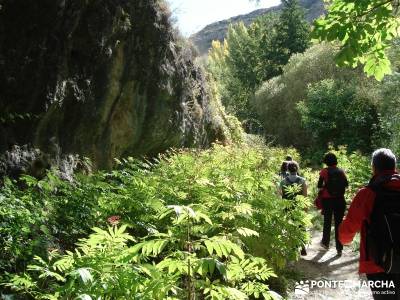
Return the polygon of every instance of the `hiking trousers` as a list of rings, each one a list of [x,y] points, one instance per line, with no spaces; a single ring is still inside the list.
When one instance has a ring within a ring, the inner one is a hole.
[[[368,281],[373,283],[370,286],[372,294],[374,300],[400,300],[400,274],[373,273],[375,274],[366,274]],[[391,281],[394,284],[390,284]]]
[[[329,247],[331,230],[332,216],[334,217],[335,234],[336,248],[337,251],[343,251],[343,246],[338,239],[338,235],[339,227],[343,219],[346,206],[346,203],[344,197],[338,198],[323,198],[322,201],[324,221],[322,243]]]

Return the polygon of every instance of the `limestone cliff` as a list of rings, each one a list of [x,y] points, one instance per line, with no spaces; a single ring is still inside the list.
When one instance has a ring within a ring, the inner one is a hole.
[[[203,70],[194,63],[192,50],[173,28],[169,20],[169,11],[164,1],[150,0],[0,0],[0,147],[2,151],[14,144],[31,144],[51,153],[54,147],[60,147],[63,153],[76,153],[90,157],[98,167],[110,167],[114,157],[153,155],[172,146],[206,146],[215,139],[224,140],[228,131],[226,120],[207,84]]]

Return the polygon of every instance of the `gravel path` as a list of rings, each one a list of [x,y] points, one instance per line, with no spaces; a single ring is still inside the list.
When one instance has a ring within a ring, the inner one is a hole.
[[[345,247],[341,257],[336,257],[336,250],[333,241],[329,250],[324,250],[318,245],[323,235],[319,232],[313,232],[312,241],[307,249],[308,255],[302,258],[294,265],[294,269],[303,274],[304,279],[297,284],[295,290],[289,295],[289,299],[299,300],[306,299],[324,299],[328,300],[333,299],[354,300],[358,299],[369,300],[373,299],[369,288],[365,286],[360,285],[360,280],[365,280],[365,276],[358,275],[358,253],[353,251],[350,247]]]

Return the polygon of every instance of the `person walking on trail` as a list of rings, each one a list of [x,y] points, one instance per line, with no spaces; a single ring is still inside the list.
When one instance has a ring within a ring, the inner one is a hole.
[[[291,200],[294,201],[297,195],[301,195],[307,198],[307,186],[305,178],[299,176],[298,171],[299,167],[297,162],[293,161],[288,161],[287,167],[288,171],[288,175],[280,182],[280,192],[283,199]],[[305,256],[307,254],[304,243],[301,250],[301,255]],[[298,184],[298,189],[296,193],[296,189],[290,190],[289,186],[293,186]]]
[[[282,162],[279,174],[281,178],[282,179],[286,178],[289,174],[288,169],[288,163],[294,160],[292,158],[290,155],[287,155],[284,161]]]
[[[306,180],[298,175],[298,171],[299,167],[297,162],[293,161],[288,161],[287,167],[288,171],[287,175],[280,183],[280,189],[283,200],[284,199],[294,200],[297,195],[302,195],[306,197],[307,197],[307,187]],[[294,186],[292,185],[296,184],[300,186],[300,190],[296,193],[291,193],[288,189],[289,186]]]
[[[343,170],[337,167],[337,159],[336,155],[332,153],[329,153],[325,155],[323,162],[328,166],[321,170],[318,183],[319,193],[321,199],[323,215],[324,219],[322,240],[320,245],[325,249],[329,249],[331,229],[332,217],[334,217],[335,238],[337,255],[341,257],[343,247],[338,238],[338,228],[343,219],[346,206],[345,197],[344,199],[345,190],[348,186],[348,180]]]
[[[359,272],[366,274],[374,299],[400,299],[400,177],[396,171],[396,158],[391,150],[382,148],[375,151],[372,156],[372,169],[373,175],[368,185],[358,191],[351,204],[348,213],[346,217],[340,226],[339,235],[340,241],[344,244],[350,244],[356,233],[361,231],[359,267]]]

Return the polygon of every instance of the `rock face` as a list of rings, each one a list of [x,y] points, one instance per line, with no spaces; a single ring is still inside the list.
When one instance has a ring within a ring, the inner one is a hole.
[[[256,10],[248,14],[242,15],[237,16],[229,19],[213,23],[208,25],[200,31],[192,35],[190,39],[196,47],[201,55],[205,55],[210,48],[213,40],[218,40],[222,42],[226,36],[230,24],[242,22],[247,26],[251,24],[256,18],[261,16],[267,13],[274,12],[280,12],[282,5],[278,6]],[[299,4],[304,8],[307,20],[311,22],[320,16],[324,13],[324,6],[322,0],[299,0]]]
[[[53,168],[53,173],[63,180],[69,181],[73,182],[73,176],[76,171],[87,173],[91,173],[91,167],[89,162],[83,160],[77,155],[61,155],[61,153],[51,156],[42,152],[38,149],[31,148],[26,145],[22,146],[14,145],[11,149],[7,151],[0,156],[0,186],[2,182],[2,179],[6,176],[12,179],[19,179],[21,175],[29,175],[39,179],[45,178],[48,169]]]
[[[4,151],[14,144],[30,144],[52,154],[55,144],[64,153],[76,153],[91,158],[97,167],[110,168],[115,157],[126,156],[154,155],[172,146],[206,146],[216,139],[225,140],[227,129],[225,121],[206,82],[204,72],[194,63],[192,51],[170,24],[168,7],[162,0],[0,0],[0,150]]]

